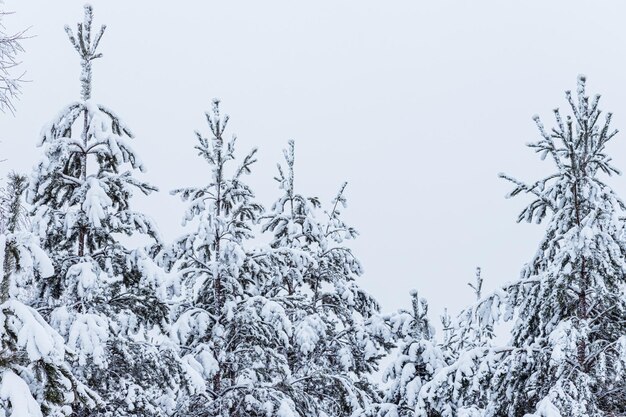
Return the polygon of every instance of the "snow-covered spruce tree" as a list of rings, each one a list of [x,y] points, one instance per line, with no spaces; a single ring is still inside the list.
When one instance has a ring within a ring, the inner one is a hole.
[[[494,324],[492,320],[483,319],[479,316],[480,312],[470,308],[462,311],[457,318],[455,327],[456,331],[456,335],[452,335],[450,341],[453,346],[454,351],[459,352],[477,347],[487,346],[491,346],[494,336]],[[482,299],[483,285],[484,281],[481,271],[481,267],[476,267],[475,283],[468,283],[468,285],[474,292],[477,303]]]
[[[81,60],[81,100],[70,104],[42,130],[40,143],[44,150],[43,159],[34,169],[28,194],[29,200],[34,206],[34,229],[43,239],[43,247],[53,261],[55,275],[40,282],[41,310],[47,312],[50,322],[66,339],[67,345],[77,353],[73,368],[76,375],[101,396],[106,406],[98,410],[87,408],[75,411],[76,415],[102,416],[163,415],[175,404],[172,398],[179,385],[175,355],[160,341],[168,339],[160,332],[166,324],[169,312],[162,299],[164,292],[161,272],[142,249],[130,249],[120,240],[120,236],[142,235],[159,240],[154,226],[146,216],[131,209],[130,200],[136,190],[147,194],[156,189],[136,179],[133,172],[143,166],[129,144],[133,134],[114,112],[91,99],[92,83],[92,61],[103,56],[96,51],[106,27],[92,33],[92,8],[86,5],[84,23],[79,23],[76,35],[66,26],[66,31]]]
[[[611,164],[604,146],[618,133],[610,128],[611,112],[602,119],[598,104],[600,96],[588,97],[585,90],[585,77],[580,76],[575,96],[568,91],[566,95],[572,114],[564,117],[559,110],[555,110],[556,127],[547,131],[539,118],[534,117],[542,138],[529,146],[543,157],[550,156],[555,166],[554,173],[531,184],[526,184],[510,177],[502,175],[516,185],[510,196],[526,192],[535,198],[519,216],[519,221],[540,222],[547,220],[546,233],[535,256],[523,271],[520,282],[508,288],[507,298],[515,309],[517,318],[512,331],[511,350],[504,352],[494,373],[488,416],[520,416],[528,413],[533,416],[606,417],[626,414],[626,256],[623,219],[624,204],[601,178],[602,174],[610,175],[619,172]]]
[[[480,316],[486,312],[472,307],[464,310],[455,319],[446,314],[441,318],[444,329],[443,342],[436,341],[427,315],[427,302],[413,293],[413,312],[402,311],[386,319],[399,345],[393,362],[383,376],[384,387],[386,394],[383,402],[375,407],[378,416],[391,417],[401,416],[440,417],[480,417],[487,401],[488,386],[489,380],[485,373],[486,369],[474,369],[477,358],[482,358],[485,352],[489,350],[493,336],[493,318]],[[478,267],[476,275],[476,282],[468,284],[480,300],[483,280]]]
[[[414,417],[420,391],[424,384],[432,380],[434,374],[446,365],[441,347],[437,344],[434,338],[434,331],[428,318],[428,305],[426,300],[418,297],[417,291],[411,291],[412,310],[402,310],[387,318],[398,344],[397,349],[392,361],[383,376],[385,394],[382,402],[376,406],[376,415],[383,417]],[[441,416],[436,410],[431,410],[425,416]]]
[[[207,138],[197,132],[198,143],[196,148],[210,166],[209,183],[203,187],[178,189],[173,192],[190,203],[183,223],[193,225],[195,230],[177,240],[163,256],[164,264],[169,268],[179,271],[187,291],[187,298],[178,308],[176,321],[172,328],[172,337],[179,345],[192,386],[193,391],[187,402],[181,406],[179,416],[217,416],[224,417],[267,416],[290,417],[299,415],[294,402],[290,397],[289,374],[285,353],[288,347],[292,328],[282,305],[274,300],[271,293],[262,292],[271,270],[263,252],[251,251],[245,246],[263,208],[254,201],[253,191],[244,183],[243,175],[250,173],[255,160],[256,149],[246,155],[238,165],[235,155],[235,138],[228,140],[224,137],[229,118],[220,114],[219,101],[214,101],[212,111],[206,117],[212,136]]]
[[[576,101],[569,91],[566,96],[573,114],[564,118],[559,110],[555,110],[556,127],[548,133],[539,119],[535,117],[542,139],[530,145],[543,157],[550,156],[557,167],[554,173],[531,184],[526,184],[506,176],[516,186],[510,195],[528,193],[536,197],[519,216],[518,221],[541,222],[547,218],[547,230],[535,256],[523,269],[520,279],[506,285],[483,298],[467,310],[467,320],[477,319],[490,326],[503,315],[505,320],[515,319],[510,344],[503,346],[478,346],[460,353],[458,359],[438,373],[420,394],[425,405],[441,403],[451,390],[461,396],[488,388],[486,406],[477,415],[489,417],[570,417],[611,417],[626,413],[626,382],[624,375],[626,360],[626,296],[624,292],[626,244],[624,240],[623,203],[599,177],[601,173],[608,174],[617,173],[605,151],[605,145],[618,132],[610,130],[610,113],[600,122],[599,96],[589,99],[585,94],[585,78],[580,76]]]
[[[494,324],[500,313],[498,304],[483,303],[481,298],[483,283],[481,269],[477,267],[475,283],[468,283],[474,292],[478,303],[462,310],[454,319],[448,316],[442,318],[445,336],[440,348],[445,363],[432,376],[431,380],[425,382],[417,396],[415,416],[464,417],[481,417],[488,402],[490,378],[489,367],[490,363],[483,360],[491,354]]]
[[[454,363],[463,352],[479,347],[491,346],[494,335],[494,321],[480,316],[483,312],[471,306],[464,309],[454,318],[449,317],[442,321],[446,335],[442,344],[442,348],[448,364]],[[476,268],[475,282],[467,284],[473,290],[477,302],[481,301],[484,281],[481,272],[481,268]]]
[[[289,383],[301,416],[346,416],[355,415],[367,409],[370,403],[377,400],[376,388],[367,377],[377,369],[379,359],[390,346],[388,330],[378,314],[379,306],[375,300],[358,286],[356,280],[362,271],[361,264],[344,241],[358,236],[356,230],[342,221],[341,212],[346,205],[344,183],[333,201],[331,210],[322,212],[318,198],[308,198],[296,193],[294,185],[294,143],[290,141],[288,150],[284,151],[286,168],[279,167],[278,181],[284,193],[273,206],[272,212],[266,218],[262,229],[273,234],[268,254],[273,271],[267,291],[280,299],[293,325],[287,357],[291,375]]]
[[[27,182],[25,177],[11,173],[2,200],[0,243],[0,252],[3,256],[0,286],[0,416],[15,416],[32,417],[69,415],[73,405],[82,404],[92,408],[96,403],[96,396],[75,379],[66,360],[66,351],[63,338],[49,326],[38,312],[27,304],[33,297],[28,290],[36,279],[48,277],[53,274],[52,264],[39,245],[38,238],[20,228],[23,224],[23,210],[21,198]]]

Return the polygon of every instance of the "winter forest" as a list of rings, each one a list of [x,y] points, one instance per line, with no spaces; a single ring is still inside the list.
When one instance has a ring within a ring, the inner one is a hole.
[[[612,187],[619,181],[620,170],[612,161],[611,144],[622,139],[599,95],[589,89],[585,75],[578,75],[551,113],[534,116],[535,137],[527,146],[542,162],[542,171],[529,178],[498,174],[510,189],[507,196],[524,204],[516,222],[538,224],[543,234],[515,277],[492,286],[480,267],[459,280],[455,290],[469,293],[470,304],[433,312],[421,290],[420,265],[410,272],[414,291],[393,293],[407,307],[388,310],[360,283],[369,259],[360,256],[353,243],[363,238],[352,224],[348,204],[351,183],[338,180],[333,199],[321,199],[300,189],[299,163],[308,157],[299,151],[296,140],[286,140],[272,180],[277,197],[270,205],[253,184],[260,153],[239,144],[230,123],[227,101],[213,100],[197,124],[194,152],[203,165],[202,184],[164,190],[153,185],[135,145],[143,140],[112,107],[100,101],[96,92],[108,87],[105,75],[98,75],[98,65],[116,51],[101,52],[110,32],[90,5],[85,5],[83,20],[65,27],[67,42],[53,47],[72,49],[76,61],[66,65],[75,76],[76,98],[61,108],[51,108],[49,122],[41,121],[39,138],[30,138],[33,172],[12,171],[2,181],[0,192],[0,343],[0,417],[84,416],[243,417],[626,417],[626,205]],[[0,25],[0,119],[17,115],[28,72],[22,62],[30,32],[13,32]],[[164,238],[151,212],[137,208],[135,197],[149,198],[167,192],[186,206],[176,239]],[[411,207],[403,207],[397,215],[411,221]],[[393,276],[377,277],[394,291]],[[2,23],[18,16],[2,12]]]

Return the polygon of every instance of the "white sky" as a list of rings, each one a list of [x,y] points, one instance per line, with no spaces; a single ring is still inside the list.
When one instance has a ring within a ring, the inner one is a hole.
[[[626,124],[626,30],[624,24],[626,4],[623,0],[596,2],[574,0],[509,2],[503,1],[285,1],[202,1],[94,0],[95,23],[109,25],[100,47],[105,57],[94,64],[94,98],[118,112],[135,131],[135,148],[149,169],[146,177],[162,191],[137,203],[157,220],[166,239],[177,235],[183,208],[167,191],[180,186],[205,183],[208,167],[194,154],[194,130],[208,131],[203,116],[214,96],[222,99],[224,111],[231,115],[231,131],[239,137],[239,153],[258,145],[260,161],[251,179],[262,202],[270,203],[279,194],[272,177],[288,139],[296,139],[297,185],[301,192],[330,200],[343,180],[349,181],[347,218],[362,232],[354,247],[367,272],[361,282],[389,311],[408,304],[408,291],[414,287],[430,300],[434,320],[446,305],[455,310],[473,298],[465,283],[473,278],[475,265],[482,266],[487,289],[518,277],[520,268],[535,252],[543,227],[514,222],[526,199],[504,200],[510,186],[496,176],[501,171],[532,181],[549,167],[523,146],[538,137],[531,116],[538,112],[550,126],[552,107],[566,107],[562,91],[575,88],[576,75],[585,72],[591,92],[603,94],[602,108],[615,112],[614,127]],[[10,169],[29,171],[40,156],[35,146],[40,128],[67,103],[79,99],[79,61],[62,28],[82,20],[82,1],[6,0],[6,8],[16,12],[4,22],[11,31],[30,26],[33,37],[24,43],[23,67],[32,81],[26,85],[15,116],[0,115],[0,156],[9,160],[0,166],[0,176]],[[626,168],[624,138],[619,135],[610,149],[619,168]],[[617,177],[609,183],[626,196],[626,178]]]

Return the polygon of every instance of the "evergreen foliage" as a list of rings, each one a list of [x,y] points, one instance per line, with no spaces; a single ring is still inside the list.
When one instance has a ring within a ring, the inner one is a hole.
[[[437,374],[422,395],[429,404],[446,403],[438,393],[458,391],[463,397],[477,392],[478,416],[551,417],[565,416],[584,417],[617,416],[626,413],[626,384],[623,373],[626,363],[626,318],[625,273],[624,204],[600,176],[619,173],[606,152],[605,146],[618,132],[610,128],[611,114],[601,117],[598,94],[592,98],[586,96],[586,79],[580,76],[576,93],[565,92],[571,114],[564,116],[559,109],[555,110],[556,127],[548,132],[539,118],[534,117],[542,139],[529,145],[543,158],[550,157],[555,166],[553,173],[530,184],[502,175],[516,185],[509,197],[524,193],[533,196],[533,200],[520,214],[518,221],[547,222],[546,232],[533,259],[522,270],[521,278],[485,296],[462,315],[470,332],[476,334],[474,321],[490,335],[495,322],[501,318],[513,321],[510,344],[503,346],[493,346],[489,343],[462,347],[457,360]],[[452,370],[462,378],[451,378]],[[466,339],[462,331],[460,340]]]
[[[471,286],[477,300],[455,316],[442,315],[443,338],[437,339],[429,318],[427,301],[411,291],[411,308],[382,316],[378,302],[357,283],[364,270],[349,244],[359,233],[344,218],[346,182],[328,205],[298,192],[295,171],[295,143],[290,140],[276,178],[281,195],[267,211],[245,180],[256,162],[256,149],[238,158],[235,137],[227,137],[228,117],[222,114],[218,99],[205,115],[210,135],[196,132],[198,154],[208,165],[206,185],[173,190],[187,206],[183,221],[184,235],[167,245],[149,216],[133,209],[132,195],[153,193],[158,189],[140,179],[145,167],[133,149],[134,134],[115,112],[92,99],[93,68],[106,27],[94,28],[92,7],[87,5],[75,31],[66,26],[67,37],[81,60],[80,99],[64,107],[41,131],[42,156],[29,179],[13,173],[0,195],[0,417],[492,417],[615,417],[626,415],[626,206],[604,180],[618,172],[605,148],[618,132],[611,128],[612,115],[599,111],[600,96],[587,96],[585,76],[578,79],[577,92],[566,91],[568,111],[554,110],[555,126],[549,129],[535,116],[540,139],[528,146],[554,166],[551,174],[528,183],[500,174],[515,186],[508,196],[530,195],[532,199],[517,220],[546,225],[538,250],[516,280],[485,294],[480,267]],[[7,36],[0,23],[0,111],[12,111],[21,78],[13,73],[23,34]],[[509,342],[497,345],[494,328],[500,320],[512,322]],[[382,358],[393,353],[380,385],[374,380]]]
[[[411,298],[412,310],[401,310],[389,318],[388,322],[398,343],[397,351],[393,359],[383,376],[383,381],[386,385],[384,398],[382,403],[378,405],[376,415],[382,417],[412,417],[416,415],[415,411],[420,399],[420,392],[425,385],[433,379],[434,375],[446,365],[444,355],[441,348],[435,341],[433,328],[430,323],[428,316],[428,305],[426,299],[418,297],[417,291],[411,291]],[[429,416],[441,416],[435,409],[429,408],[421,415]]]
[[[0,289],[0,415],[27,417],[58,416],[68,415],[74,405],[80,404],[89,407],[95,406],[99,398],[75,378],[66,359],[68,354],[62,338],[31,305],[36,299],[30,290],[35,280],[48,278],[53,272],[50,260],[39,246],[38,238],[23,228],[23,209],[21,198],[28,179],[12,172],[0,204],[0,211],[2,230],[0,234],[0,251],[3,255]]]
[[[454,319],[446,313],[442,318],[444,337],[442,341],[436,340],[428,316],[428,305],[425,299],[419,299],[416,292],[412,292],[412,311],[401,310],[387,319],[398,346],[392,362],[383,377],[385,392],[385,400],[376,407],[377,416],[386,417],[482,417],[488,398],[489,388],[488,367],[481,367],[477,361],[490,349],[493,336],[493,322],[479,315],[481,311],[471,307],[463,310]],[[473,290],[479,301],[481,297],[483,281],[479,267],[476,273],[476,282],[468,284]]]
[[[294,172],[295,156],[294,142],[290,142],[288,149],[284,151],[285,167],[279,165],[277,181],[283,193],[265,218],[262,230],[273,233],[269,252],[274,270],[270,290],[281,298],[294,329],[287,356],[292,376],[292,387],[299,397],[298,408],[304,416],[350,416],[367,409],[377,398],[377,390],[367,377],[378,368],[378,362],[390,346],[390,335],[379,314],[379,306],[375,299],[361,288],[356,281],[362,273],[361,263],[345,243],[358,235],[357,231],[343,220],[342,213],[347,204],[345,193],[347,184],[343,184],[328,210],[323,210],[318,198],[308,198],[296,193]]]
[[[626,315],[625,272],[626,242],[624,238],[624,204],[601,177],[618,173],[606,151],[606,145],[618,132],[610,127],[612,113],[607,113],[603,118],[599,106],[600,96],[587,97],[585,77],[580,76],[576,93],[565,92],[571,114],[565,115],[558,109],[554,111],[556,126],[548,131],[538,117],[534,117],[542,139],[529,145],[543,158],[550,157],[555,169],[553,173],[530,184],[502,175],[516,186],[509,195],[530,194],[534,199],[519,216],[518,221],[547,222],[547,230],[535,256],[523,271],[521,280],[507,288],[506,301],[516,310],[516,319],[512,332],[511,349],[504,352],[498,361],[492,382],[493,393],[487,412],[488,416],[515,416],[530,413],[535,416],[550,416],[558,411],[563,416],[597,417],[626,414]]]
[[[253,228],[262,211],[262,207],[254,201],[254,193],[244,182],[243,176],[250,173],[255,160],[256,150],[252,150],[236,165],[235,138],[228,140],[224,137],[229,118],[220,114],[219,101],[214,101],[212,112],[205,115],[212,135],[209,139],[197,132],[198,144],[195,148],[210,166],[210,183],[203,187],[177,189],[173,192],[189,203],[184,223],[192,224],[196,230],[181,237],[162,257],[167,268],[177,270],[182,278],[186,296],[177,309],[171,337],[179,344],[186,370],[192,383],[192,394],[182,409],[185,416],[254,416],[277,415],[286,417],[295,412],[295,404],[288,397],[289,388],[285,380],[288,370],[284,354],[292,329],[283,307],[270,295],[262,290],[269,270],[262,253],[249,250],[245,245],[253,236]]]
[[[81,100],[68,105],[42,131],[40,143],[45,154],[33,173],[28,195],[34,207],[34,230],[43,238],[43,248],[49,253],[54,265],[54,275],[48,279],[39,281],[41,299],[53,325],[65,338],[67,343],[76,353],[74,369],[80,379],[100,394],[106,406],[96,412],[102,416],[141,415],[166,415],[175,404],[169,391],[177,391],[180,381],[176,357],[166,337],[169,309],[164,299],[165,293],[163,273],[146,254],[146,249],[128,249],[119,236],[145,235],[158,243],[159,237],[156,228],[148,217],[132,209],[129,201],[136,190],[146,194],[154,191],[155,187],[138,180],[133,172],[144,168],[131,146],[132,132],[112,110],[92,100],[92,62],[102,56],[97,50],[106,26],[94,32],[92,26],[93,14],[91,6],[86,6],[84,22],[78,24],[76,33],[66,26],[67,34],[81,61]],[[95,415],[94,409],[77,410],[77,415]]]

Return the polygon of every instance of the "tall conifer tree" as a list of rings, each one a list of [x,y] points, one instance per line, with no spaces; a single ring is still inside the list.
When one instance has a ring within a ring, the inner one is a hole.
[[[278,165],[278,180],[282,193],[265,219],[262,230],[272,233],[269,253],[273,270],[272,292],[281,298],[294,329],[288,352],[288,361],[292,376],[291,385],[303,416],[348,416],[360,413],[378,399],[376,389],[369,379],[369,375],[377,370],[379,360],[389,346],[390,333],[378,313],[379,307],[377,301],[360,287],[356,280],[362,273],[362,265],[345,241],[356,238],[358,232],[343,220],[342,213],[347,204],[344,182],[329,209],[324,211],[318,198],[308,198],[298,193],[295,186],[295,148],[292,140],[284,152],[285,166]]]
[[[86,409],[77,411],[77,415],[125,416],[130,415],[165,415],[174,404],[172,398],[179,385],[175,356],[162,342],[161,330],[167,325],[168,309],[161,297],[164,293],[160,271],[142,249],[131,249],[120,240],[119,235],[145,235],[158,241],[158,233],[149,218],[131,208],[130,199],[136,190],[148,194],[156,189],[134,177],[135,170],[143,170],[143,166],[131,146],[133,135],[130,130],[111,109],[92,100],[92,64],[103,55],[97,51],[106,27],[95,30],[92,26],[93,14],[91,6],[86,6],[84,22],[78,24],[76,33],[66,26],[70,42],[79,55],[82,69],[80,78],[81,99],[67,106],[42,131],[40,143],[44,151],[44,157],[34,170],[28,195],[35,212],[34,228],[44,240],[43,248],[49,253],[54,265],[54,277],[40,281],[41,297],[49,309],[51,322],[66,339],[67,343],[77,354],[74,369],[81,379],[101,395],[106,407],[99,410]]]
[[[299,415],[294,402],[290,397],[288,381],[289,371],[284,354],[287,348],[292,329],[283,307],[275,301],[273,295],[263,290],[271,270],[263,253],[251,250],[247,245],[262,209],[254,200],[254,192],[244,181],[244,175],[250,173],[254,163],[256,150],[251,151],[238,164],[235,155],[235,138],[229,139],[224,136],[229,117],[221,115],[218,101],[214,101],[212,112],[205,115],[212,135],[208,138],[197,132],[198,143],[196,149],[210,166],[209,182],[206,186],[180,189],[173,192],[189,203],[184,222],[193,225],[194,230],[180,238],[163,257],[164,264],[181,274],[187,295],[178,308],[171,336],[179,344],[187,372],[192,383],[192,394],[181,408],[183,415],[232,417],[259,416],[293,417]]]
[[[530,184],[502,175],[516,185],[510,195],[530,194],[534,199],[519,216],[519,221],[538,222],[547,221],[546,233],[535,256],[524,270],[520,282],[509,288],[508,298],[517,311],[517,320],[512,331],[512,349],[503,354],[492,381],[493,392],[487,416],[515,416],[531,413],[535,416],[601,417],[626,414],[626,262],[626,241],[624,237],[624,204],[601,177],[618,173],[606,151],[606,145],[618,132],[610,127],[612,113],[603,116],[598,106],[600,96],[587,97],[585,77],[580,76],[576,93],[565,92],[571,114],[565,115],[558,109],[554,111],[556,126],[548,131],[539,118],[534,117],[542,139],[529,145],[543,158],[550,157],[556,170],[551,174]]]
[[[626,277],[626,244],[623,215],[626,207],[601,177],[618,173],[606,151],[606,145],[618,132],[610,128],[611,113],[603,117],[598,107],[600,96],[587,97],[585,77],[580,76],[576,93],[565,92],[571,115],[555,109],[556,126],[548,131],[539,118],[535,117],[541,139],[529,145],[543,158],[550,157],[555,167],[554,173],[528,184],[502,174],[516,186],[509,195],[530,194],[534,199],[520,214],[517,221],[546,222],[546,232],[535,255],[522,271],[521,278],[484,297],[469,310],[468,318],[474,317],[490,325],[503,314],[505,320],[514,320],[510,344],[503,346],[481,346],[465,351],[451,367],[462,370],[460,382],[437,376],[424,398],[430,402],[436,401],[436,393],[461,387],[486,387],[487,399],[482,415],[489,417],[608,417],[626,414]]]

